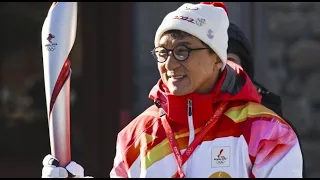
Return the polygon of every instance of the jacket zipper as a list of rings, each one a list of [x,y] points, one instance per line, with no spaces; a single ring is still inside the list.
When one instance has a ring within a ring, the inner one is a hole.
[[[188,99],[188,118],[189,134],[189,140],[188,145],[190,145],[194,139],[195,134],[194,129],[193,117],[192,106],[192,100]]]
[[[189,134],[189,140],[188,145],[190,145],[194,139],[195,135],[194,124],[193,119],[192,104],[192,100],[188,99],[188,118]],[[189,177],[191,169],[192,156],[187,160],[186,167],[186,177]]]

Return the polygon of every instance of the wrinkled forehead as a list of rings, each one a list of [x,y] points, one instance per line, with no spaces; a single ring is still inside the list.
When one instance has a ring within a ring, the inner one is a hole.
[[[169,46],[186,45],[191,45],[200,43],[200,40],[197,38],[185,32],[177,30],[172,30],[164,33],[161,37],[159,42],[159,46]]]

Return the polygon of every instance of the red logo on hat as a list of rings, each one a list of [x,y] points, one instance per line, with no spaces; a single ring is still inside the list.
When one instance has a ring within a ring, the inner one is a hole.
[[[189,17],[181,16],[174,16],[173,20],[174,19],[184,20],[189,22],[195,24],[194,19]]]

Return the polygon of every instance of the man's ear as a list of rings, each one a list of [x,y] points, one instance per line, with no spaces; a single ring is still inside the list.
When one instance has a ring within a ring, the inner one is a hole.
[[[222,61],[218,55],[216,55],[215,60],[215,68],[214,66],[215,70],[220,71],[220,69],[221,69],[223,65]]]
[[[222,63],[222,61],[218,55],[216,55],[216,56],[215,60],[216,58],[215,64]]]

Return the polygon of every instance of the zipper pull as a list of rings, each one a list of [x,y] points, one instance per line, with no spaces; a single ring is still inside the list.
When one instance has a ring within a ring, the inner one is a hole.
[[[188,99],[188,116],[192,116],[192,100]]]

